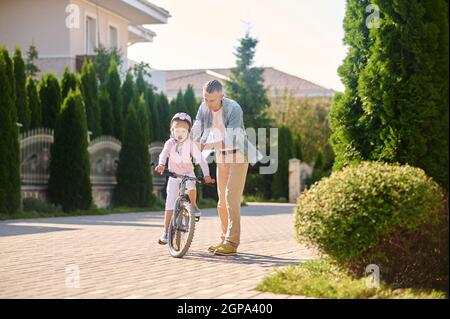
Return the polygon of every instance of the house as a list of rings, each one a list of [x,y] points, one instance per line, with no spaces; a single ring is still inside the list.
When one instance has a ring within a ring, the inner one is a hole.
[[[174,99],[180,89],[184,91],[189,85],[192,85],[197,98],[203,98],[202,94],[203,86],[206,82],[215,79],[222,82],[230,80],[231,68],[222,68],[220,69],[204,69],[182,70],[152,70],[152,75],[149,81],[161,91],[165,92],[169,99]],[[311,97],[329,97],[334,95],[334,91],[293,75],[283,72],[272,67],[265,67],[263,74],[264,83],[268,93],[268,96],[273,98],[287,92],[293,96],[298,97],[308,96]]]
[[[152,42],[156,34],[145,26],[147,25],[167,23],[170,16],[169,12],[145,0],[42,0],[38,1],[26,0],[1,0],[0,5],[0,45],[4,45],[12,52],[16,46],[21,48],[24,56],[30,45],[35,45],[39,53],[39,59],[36,63],[43,73],[53,72],[59,77],[63,72],[65,66],[72,70],[79,70],[85,57],[94,54],[97,47],[116,48],[120,50],[124,57],[124,68],[127,69],[127,47],[135,43],[142,42]]]

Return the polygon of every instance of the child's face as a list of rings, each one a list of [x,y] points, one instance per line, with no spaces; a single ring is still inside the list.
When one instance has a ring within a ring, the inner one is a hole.
[[[189,125],[184,121],[174,121],[171,128],[173,135],[177,142],[183,142],[188,136]]]

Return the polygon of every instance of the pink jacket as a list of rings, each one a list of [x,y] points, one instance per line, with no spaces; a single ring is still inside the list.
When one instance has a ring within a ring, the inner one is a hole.
[[[204,176],[210,176],[209,167],[207,163],[200,150],[194,142],[189,138],[179,144],[174,138],[171,138],[165,142],[164,147],[159,157],[159,164],[165,165],[168,157],[169,159],[168,169],[173,172],[184,175],[190,175],[194,174],[194,166],[192,162],[192,157],[200,165],[202,172]]]

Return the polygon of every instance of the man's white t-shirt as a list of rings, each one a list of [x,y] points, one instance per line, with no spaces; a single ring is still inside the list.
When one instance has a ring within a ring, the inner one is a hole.
[[[223,122],[223,107],[221,107],[218,111],[214,112],[215,111],[212,112],[213,116],[212,129],[212,134],[214,135],[213,139],[215,143],[219,142],[224,141],[224,138],[226,129]],[[225,151],[234,150],[234,148],[224,148],[220,147],[219,151]]]

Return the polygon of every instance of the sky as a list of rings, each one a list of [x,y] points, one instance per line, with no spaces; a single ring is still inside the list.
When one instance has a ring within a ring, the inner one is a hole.
[[[157,34],[152,43],[140,43],[129,46],[128,55],[131,60],[148,62],[152,68],[163,70],[207,68],[223,68],[234,67],[236,60],[234,54],[239,38],[243,37],[249,25],[251,35],[259,40],[256,50],[255,66],[272,67],[331,89],[342,91],[343,86],[337,73],[337,69],[345,57],[347,50],[342,41],[344,35],[342,26],[345,10],[345,0],[175,0],[149,0],[153,3],[168,10],[171,16],[166,24],[147,26]]]

